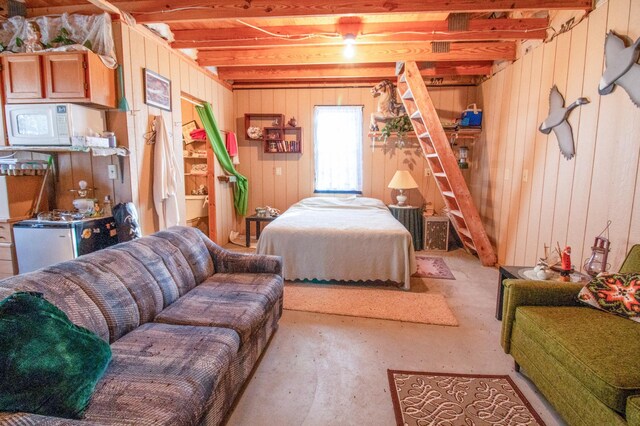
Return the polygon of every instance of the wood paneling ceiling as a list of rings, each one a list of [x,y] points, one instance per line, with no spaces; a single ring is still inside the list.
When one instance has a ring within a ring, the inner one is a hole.
[[[139,23],[165,23],[174,34],[173,48],[197,49],[200,65],[218,67],[219,77],[232,83],[234,87],[272,87],[291,84],[300,85],[335,85],[368,84],[387,78],[394,79],[395,62],[408,60],[417,61],[428,84],[474,84],[480,77],[489,74],[494,61],[515,60],[517,42],[527,39],[545,39],[547,32],[549,10],[591,10],[593,0],[458,0],[436,1],[414,0],[353,0],[349,1],[319,0],[168,0],[161,2],[150,0],[107,1],[103,0],[26,0],[29,17],[67,12],[94,13],[104,10],[115,11],[114,6],[133,17]],[[348,33],[356,37],[352,57],[345,56],[345,37]]]

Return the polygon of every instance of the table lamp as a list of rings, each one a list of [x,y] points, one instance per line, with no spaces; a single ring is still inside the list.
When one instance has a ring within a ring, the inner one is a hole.
[[[404,194],[404,190],[407,189],[418,188],[418,185],[409,172],[405,170],[402,171],[398,170],[394,175],[387,188],[398,189],[400,193],[396,196],[397,200],[398,206],[409,207],[404,205],[408,197]]]

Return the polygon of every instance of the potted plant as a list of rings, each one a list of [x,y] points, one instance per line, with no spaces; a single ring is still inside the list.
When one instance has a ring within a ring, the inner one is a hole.
[[[385,127],[382,129],[381,134],[383,136],[385,143],[390,136],[392,132],[396,132],[398,140],[397,144],[400,146],[404,144],[404,138],[408,132],[413,130],[411,122],[408,115],[405,114],[400,116],[394,117],[387,121]]]

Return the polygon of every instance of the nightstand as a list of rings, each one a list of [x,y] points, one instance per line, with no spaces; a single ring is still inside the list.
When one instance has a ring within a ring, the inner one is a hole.
[[[405,207],[394,205],[389,205],[388,207],[392,214],[398,221],[404,225],[407,230],[411,233],[415,251],[423,250],[423,230],[422,207]]]
[[[250,247],[251,222],[255,222],[256,232],[256,239],[259,239],[261,232],[261,228],[262,222],[266,222],[266,225],[277,218],[272,216],[266,217],[261,217],[254,215],[245,217],[246,247]]]

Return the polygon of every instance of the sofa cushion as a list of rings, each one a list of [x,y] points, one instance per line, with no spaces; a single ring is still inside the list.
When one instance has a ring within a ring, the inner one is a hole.
[[[73,281],[67,279],[63,276],[44,272],[41,270],[30,273],[7,278],[0,283],[0,299],[3,299],[18,291],[36,292],[41,293],[50,302],[65,313],[72,322],[93,332],[105,341],[109,341],[109,330],[106,319],[99,308],[87,294]]]
[[[107,367],[111,357],[111,351],[108,343],[86,329],[74,325],[62,311],[43,298],[41,293],[18,292],[0,302],[0,355],[0,411],[22,411],[68,418],[80,418],[88,403],[95,386]]]
[[[169,267],[171,263],[158,253],[152,247],[140,242],[143,240],[138,240],[123,244],[119,244],[112,249],[126,253],[140,262],[141,266],[146,269],[160,289],[163,297],[163,308],[171,304],[180,297],[179,288],[172,271]]]
[[[640,273],[629,273],[625,274],[613,274],[596,277],[584,286],[578,295],[578,299],[582,302],[592,307],[640,322]]]
[[[176,247],[182,254],[187,261],[191,269],[196,285],[202,282],[214,273],[214,267],[213,260],[204,242],[205,235],[198,229],[193,227],[180,226],[176,226],[153,234],[153,237],[163,239]]]
[[[239,348],[239,337],[233,330],[209,327],[178,326],[148,322],[112,344],[113,359],[103,378],[98,382],[92,399],[85,413],[85,419],[94,422],[116,423],[141,425],[162,424],[179,426],[197,424],[207,408],[207,404],[218,381],[227,371]]]
[[[626,411],[626,419],[629,425],[636,426],[640,425],[640,395],[636,395],[628,398],[627,402]]]
[[[600,311],[584,307],[551,307],[523,306],[516,309],[515,325],[541,346],[550,355],[567,370],[571,372],[590,392],[606,405],[620,413],[624,413],[628,396],[640,393],[640,371],[632,365],[640,350],[640,324]]]
[[[155,317],[164,307],[164,297],[159,285],[155,280],[153,275],[150,274],[146,265],[142,263],[125,251],[114,249],[105,249],[78,258],[76,262],[82,262],[91,268],[99,269],[111,275],[126,287],[133,299],[138,309],[139,321],[141,324],[152,321]]]
[[[98,307],[106,320],[109,331],[109,342],[113,342],[122,336],[140,326],[140,313],[135,300],[127,288],[120,280],[118,276],[99,266],[100,253],[96,252],[92,262],[82,262],[77,259],[53,265],[43,269],[46,274],[61,276],[74,283],[84,291]]]
[[[240,336],[242,345],[248,342],[255,331],[263,325],[266,319],[266,313],[283,294],[283,282],[281,276],[269,274],[215,274],[166,309],[156,317],[156,322],[187,325],[210,326],[229,328],[235,330]]]

